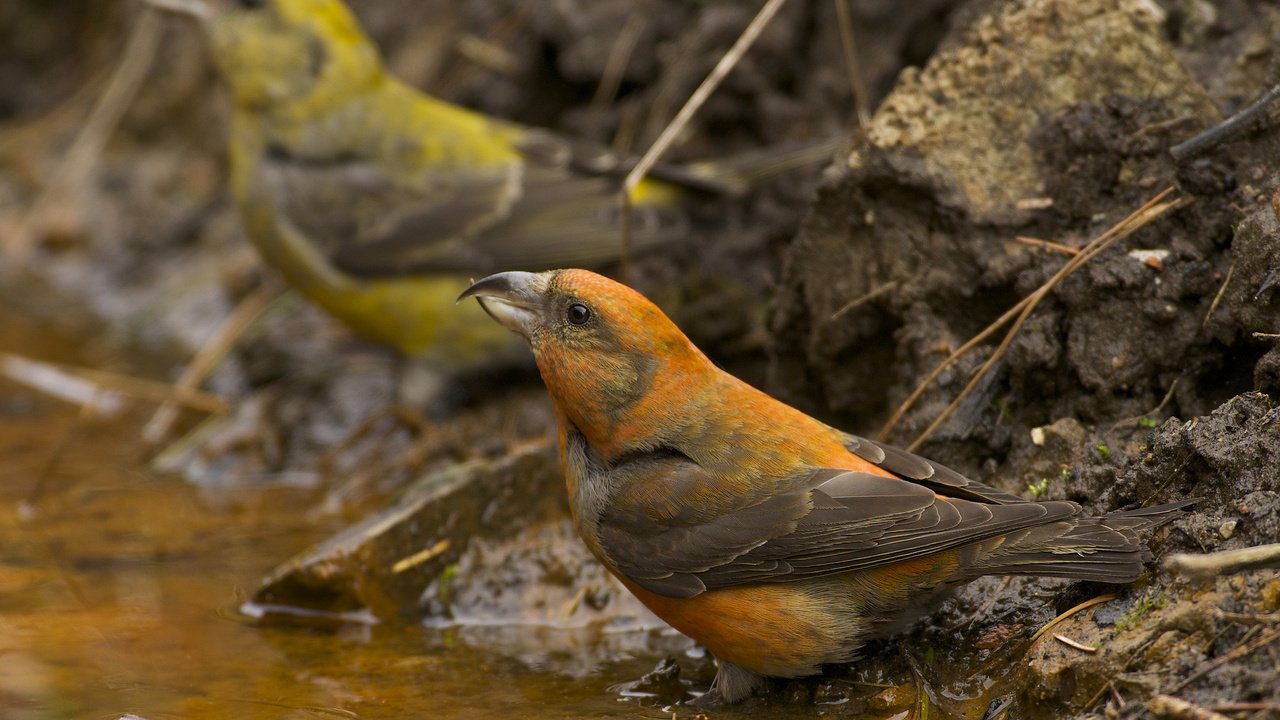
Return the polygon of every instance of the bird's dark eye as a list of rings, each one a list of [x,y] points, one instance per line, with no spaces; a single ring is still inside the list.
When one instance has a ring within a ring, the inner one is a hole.
[[[591,310],[587,305],[580,303],[572,303],[567,310],[567,318],[571,324],[578,325],[583,325],[591,318]]]

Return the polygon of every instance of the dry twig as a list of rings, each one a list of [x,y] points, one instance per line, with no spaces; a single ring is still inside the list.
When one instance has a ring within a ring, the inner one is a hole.
[[[1166,213],[1182,204],[1181,200],[1160,204],[1163,199],[1173,192],[1173,188],[1169,187],[1091,242],[1039,288],[1020,303],[1022,308],[1003,340],[965,387],[939,416],[906,448],[913,452],[939,427],[943,424],[1001,358],[1031,313],[1043,298],[1064,278],[1120,240],[1130,235]],[[894,422],[901,415],[896,412]]]
[[[898,281],[890,281],[877,286],[861,296],[850,301],[838,309],[829,317],[829,321],[834,321],[855,309],[869,302],[894,289],[898,285]]]
[[[175,384],[175,392],[180,395],[192,393],[217,367],[244,333],[282,292],[273,286],[264,285],[242,300],[214,332],[207,342],[196,353]],[[144,427],[142,435],[144,441],[151,445],[157,444],[163,440],[177,416],[177,407],[173,401],[167,401],[159,408]]]
[[[1031,638],[1027,648],[1033,647],[1038,640],[1045,634],[1054,627],[1067,619],[1080,612],[1096,605],[1115,599],[1115,594],[1107,594],[1098,596],[1074,606],[1051,620],[1039,629]]]
[[[1280,568],[1280,543],[1233,550],[1229,550],[1205,554],[1190,554],[1178,553],[1167,556],[1162,563],[1162,567],[1167,571],[1198,578],[1209,577],[1231,574],[1248,570]]]
[[[106,142],[113,133],[143,82],[158,48],[163,25],[157,11],[146,6],[138,16],[118,64],[88,117],[42,191],[19,222],[15,232],[5,241],[6,249],[20,262],[26,259],[33,249],[35,234],[48,219],[56,204],[64,199],[78,195],[101,154]]]
[[[1142,414],[1135,416],[1119,420],[1112,424],[1112,429],[1138,423],[1147,418],[1156,416],[1166,407],[1173,397],[1177,388],[1179,382],[1182,378],[1181,374],[1171,382],[1169,387],[1162,399],[1154,408]]]
[[[915,403],[944,370],[974,347],[983,341],[1020,312],[1035,299],[1037,293],[1032,293],[991,323],[988,327],[965,343],[935,368],[913,391],[903,402],[877,434],[877,439],[883,441],[887,439],[903,416]],[[1142,217],[1172,191],[1171,187],[1166,189],[1090,243],[1085,250],[1110,238],[1138,218]],[[1079,254],[1067,263],[1059,273],[1064,275],[1072,271],[1080,264],[1090,259],[1092,255]],[[1047,284],[1055,281],[1051,278]]]
[[[1225,716],[1212,710],[1195,705],[1179,698],[1161,694],[1153,697],[1146,703],[1147,709],[1155,716],[1172,720],[1231,720]]]
[[[1261,121],[1270,108],[1280,97],[1280,84],[1273,87],[1254,103],[1217,125],[1169,149],[1175,162],[1181,163],[1216,146],[1231,140],[1247,131],[1256,123]]]
[[[1231,279],[1234,269],[1234,260],[1229,268],[1225,278],[1214,298],[1201,323],[1201,330],[1205,327],[1216,310],[1224,296]]]
[[[1033,237],[1023,236],[1017,236],[1013,239],[1019,243],[1053,250],[1067,255],[1074,256],[1079,254],[1080,250],[1064,244]]]
[[[1096,653],[1098,649],[1097,647],[1085,645],[1066,636],[1054,632],[1053,637],[1060,642],[1068,646],[1081,651],[1089,653]]]
[[[26,383],[23,370],[55,372],[84,380],[93,394],[93,402],[99,409],[110,406],[109,402],[110,392],[156,402],[172,402],[205,412],[219,414],[227,411],[228,403],[220,396],[197,389],[183,390],[167,383],[97,369],[32,359],[13,353],[0,352],[0,372],[20,382]],[[68,397],[65,392],[54,389],[54,393],[65,399],[76,401],[76,397]],[[44,384],[30,383],[39,389],[48,389]]]
[[[855,108],[855,113],[860,127],[865,127],[869,121],[869,100],[858,57],[852,17],[848,5],[850,0],[832,0],[835,6],[840,33],[842,51]]]
[[[630,13],[613,44],[602,72],[600,81],[588,109],[589,125],[593,127],[598,125],[600,118],[615,98],[638,42],[647,28],[650,20],[647,4],[643,10]]]
[[[1170,688],[1169,692],[1177,692],[1214,670],[1226,664],[1239,659],[1252,652],[1280,639],[1280,627],[1248,643],[1244,643],[1222,656],[1216,659]]]
[[[787,0],[767,0],[736,41],[692,94],[676,115],[667,125],[625,178],[621,190],[621,199],[623,206],[622,239],[622,274],[624,278],[628,275],[631,243],[631,214],[630,194],[651,170],[661,156],[666,152],[696,113],[751,46]]]

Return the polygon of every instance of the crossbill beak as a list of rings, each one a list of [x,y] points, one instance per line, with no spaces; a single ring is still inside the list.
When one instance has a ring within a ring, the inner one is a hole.
[[[498,322],[514,332],[528,338],[539,318],[547,282],[546,274],[513,271],[495,274],[477,281],[458,296],[458,302],[470,297],[475,297],[486,312]]]

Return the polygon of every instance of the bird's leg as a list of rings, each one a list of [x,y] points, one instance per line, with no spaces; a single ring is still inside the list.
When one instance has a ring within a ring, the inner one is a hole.
[[[766,677],[734,664],[717,659],[718,670],[708,692],[689,703],[693,707],[711,707],[722,703],[729,704],[734,703],[746,698],[763,686]]]

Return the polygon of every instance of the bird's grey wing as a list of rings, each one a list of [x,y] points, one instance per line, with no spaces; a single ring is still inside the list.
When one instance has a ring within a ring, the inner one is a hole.
[[[942,497],[924,485],[901,478],[817,467],[794,477],[742,486],[723,483],[686,457],[671,455],[625,463],[611,469],[619,494],[602,512],[598,526],[602,549],[622,573],[655,593],[686,598],[710,589],[765,582],[785,582],[871,569],[971,544],[1027,528],[1058,523],[1057,533],[1068,531],[1079,507],[1069,502],[994,504]]]
[[[438,273],[485,273],[513,269],[536,270],[565,266],[597,267],[618,260],[622,251],[622,211],[618,193],[620,178],[610,172],[608,162],[590,162],[567,147],[558,153],[549,139],[520,148],[521,156],[504,165],[404,168],[360,157],[301,158],[275,147],[262,163],[281,210],[338,268],[355,276],[374,277]],[[638,252],[684,237],[688,229],[683,209],[671,206],[636,207],[631,220],[632,248]]]
[[[358,276],[400,275],[414,272],[415,267],[441,259],[463,267],[482,262],[479,256],[466,260],[471,251],[466,240],[506,216],[521,194],[519,163],[473,168],[460,172],[447,167],[409,170],[355,155],[340,153],[327,157],[300,156],[280,147],[271,147],[260,163],[260,174],[280,211],[333,265]]]

